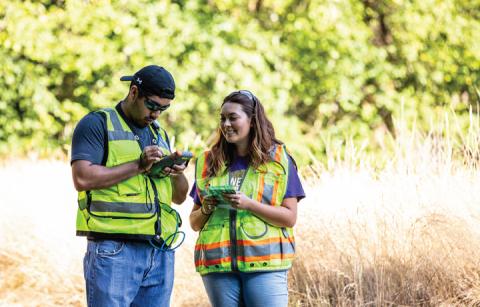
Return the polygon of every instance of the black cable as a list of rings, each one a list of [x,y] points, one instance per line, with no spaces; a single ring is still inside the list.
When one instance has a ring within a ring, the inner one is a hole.
[[[147,177],[150,175],[147,173],[151,172],[144,167],[142,160],[142,156],[143,152],[142,152],[139,159],[142,167],[145,171],[144,174],[148,176],[143,178],[145,179],[146,194],[145,203],[145,204],[147,208],[149,211],[152,210],[151,200],[150,193],[148,185]],[[150,200],[150,204],[149,202]]]
[[[155,176],[155,178],[160,179],[166,178],[167,177],[171,174],[173,165],[172,164],[172,168],[171,166],[170,169],[169,173],[162,177],[158,176]]]
[[[145,173],[149,173],[149,169],[148,171],[143,164],[142,159],[142,158],[143,150],[141,154],[140,155],[140,159],[139,157],[140,163],[142,167],[145,171]]]
[[[152,210],[152,205],[153,203],[151,201],[150,193],[148,185],[148,180],[147,176],[143,178],[145,179],[146,192],[146,206],[149,211]]]

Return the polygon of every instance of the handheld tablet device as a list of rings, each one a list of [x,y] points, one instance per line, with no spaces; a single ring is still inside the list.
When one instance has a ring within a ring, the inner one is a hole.
[[[170,155],[165,157],[159,161],[155,163],[154,163],[150,169],[150,176],[157,177],[162,177],[165,175],[161,174],[161,173],[164,168],[173,166],[175,164],[179,165],[190,160],[193,156],[193,153],[188,151],[178,151],[174,152]]]
[[[230,204],[223,200],[223,198],[221,197],[223,193],[230,194],[236,194],[236,190],[231,186],[229,185],[225,185],[227,186],[212,186],[207,188],[209,189],[206,189],[207,194],[211,196],[215,196],[220,203],[217,207],[222,208],[230,209],[234,209]]]

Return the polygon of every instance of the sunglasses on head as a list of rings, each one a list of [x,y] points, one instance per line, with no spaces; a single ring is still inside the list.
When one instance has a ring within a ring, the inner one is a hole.
[[[254,109],[256,114],[256,107],[257,103],[254,95],[249,91],[244,90],[240,90],[240,91],[237,92],[244,95],[245,95],[251,99],[252,99],[252,100],[254,104]]]
[[[257,127],[260,127],[259,122],[257,110],[257,102],[254,95],[249,91],[245,90],[241,90],[237,92],[246,96],[252,100],[254,104],[254,114],[255,120]],[[257,129],[259,146],[261,148],[262,133],[261,129]]]
[[[156,111],[161,110],[159,111],[164,111],[170,107],[170,104],[166,106],[162,106],[153,101],[148,98],[146,94],[142,91],[140,87],[137,84],[137,87],[139,90],[145,97],[146,98],[144,102],[146,107],[150,110],[152,111]],[[135,83],[137,82],[135,81],[134,81]]]

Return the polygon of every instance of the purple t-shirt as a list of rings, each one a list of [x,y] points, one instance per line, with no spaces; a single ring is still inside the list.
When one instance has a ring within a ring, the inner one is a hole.
[[[305,197],[305,193],[297,173],[293,165],[292,161],[289,156],[290,171],[288,181],[286,192],[284,198],[297,197],[298,202]],[[235,157],[235,161],[230,170],[230,185],[237,190],[240,186],[248,168],[247,157],[239,156],[238,155]],[[199,198],[197,192],[196,185],[195,182],[189,195],[193,198],[195,204],[201,206],[201,202]]]

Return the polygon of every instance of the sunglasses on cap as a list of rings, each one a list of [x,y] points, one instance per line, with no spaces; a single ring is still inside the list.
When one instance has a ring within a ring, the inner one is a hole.
[[[142,91],[140,87],[137,84],[137,87],[139,90],[145,97],[146,98],[144,102],[146,107],[150,110],[153,111],[157,111],[159,110],[163,112],[164,111],[170,107],[170,104],[166,106],[161,106],[155,102],[149,99],[146,94]],[[133,81],[136,83],[137,83],[134,79]]]
[[[254,109],[256,114],[256,107],[257,103],[255,97],[250,91],[245,90],[241,90],[237,92],[241,94],[242,94],[248,97],[253,100],[254,105]]]

